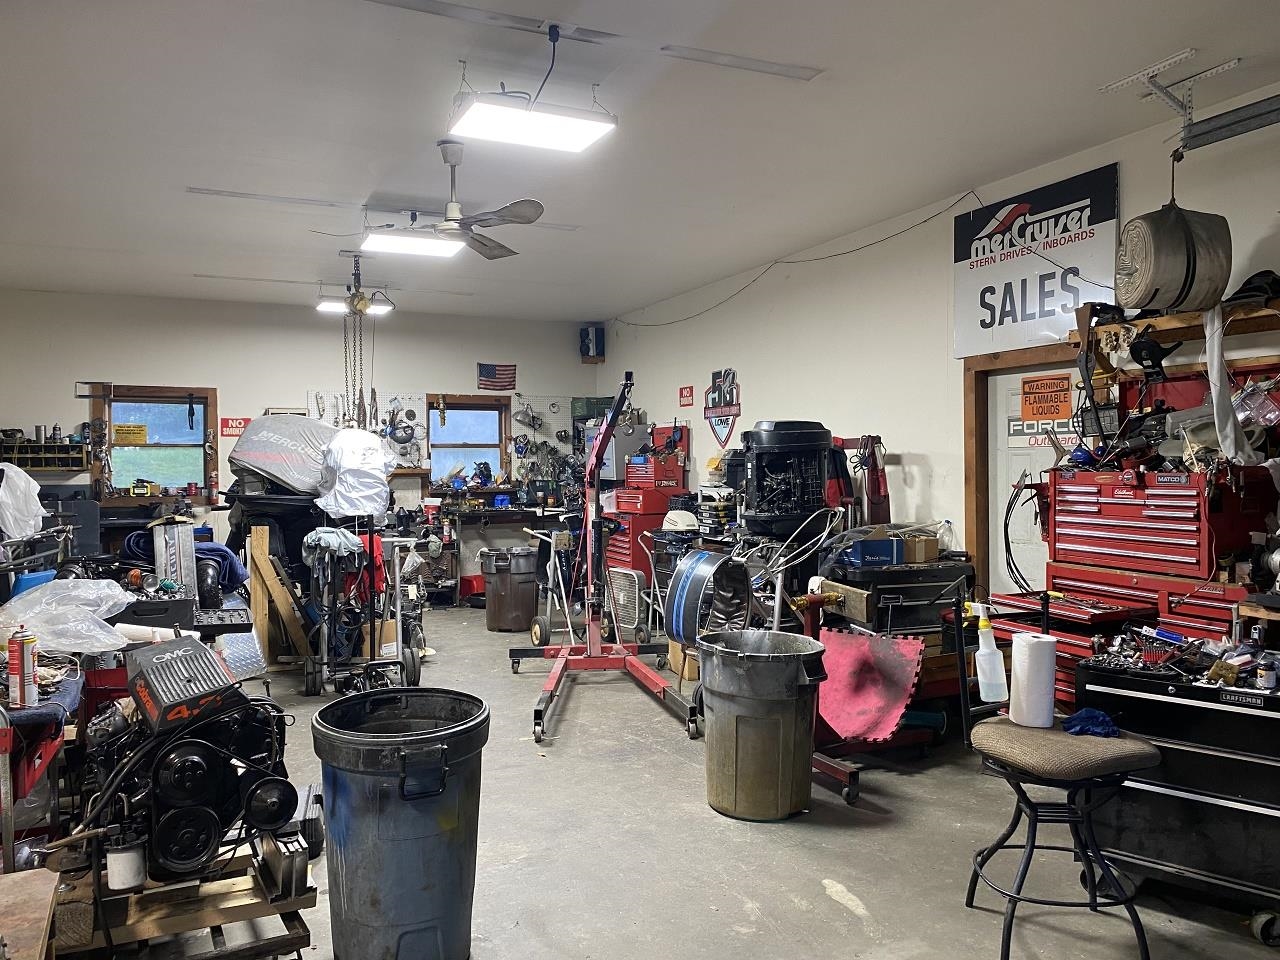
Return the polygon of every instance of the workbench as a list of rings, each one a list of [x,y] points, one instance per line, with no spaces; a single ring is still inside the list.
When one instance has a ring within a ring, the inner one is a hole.
[[[558,520],[560,512],[553,508],[487,508],[463,510],[446,506],[442,510],[441,517],[453,523],[457,554],[457,572],[455,592],[455,604],[461,603],[464,598],[462,591],[463,577],[480,575],[481,571],[478,554],[481,549],[528,545],[529,539],[523,532],[524,527],[542,527],[548,519]],[[496,526],[497,530],[489,533]]]
[[[0,855],[3,859],[1,873],[13,872],[14,854],[14,807],[17,802],[26,798],[49,769],[62,747],[65,724],[78,710],[83,686],[83,676],[68,677],[61,681],[50,696],[35,707],[17,708],[0,708]],[[57,792],[50,792],[55,802]]]

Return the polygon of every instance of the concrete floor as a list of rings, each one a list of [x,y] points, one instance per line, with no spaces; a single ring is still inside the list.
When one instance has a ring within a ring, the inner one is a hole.
[[[924,761],[908,755],[864,772],[859,804],[848,808],[835,794],[815,786],[811,813],[778,825],[737,822],[714,813],[704,802],[703,741],[690,741],[678,722],[627,677],[608,675],[573,678],[540,746],[531,741],[531,711],[547,669],[530,661],[518,676],[511,674],[505,648],[524,637],[486,633],[482,611],[448,610],[427,614],[427,639],[437,653],[424,667],[423,684],[458,688],[485,698],[492,710],[491,735],[486,749],[473,932],[473,960],[637,960],[668,956],[691,960],[828,956],[872,960],[998,955],[1001,901],[990,891],[979,894],[979,910],[962,907],[972,851],[999,833],[1011,810],[1011,792],[1003,782],[979,775],[974,757],[949,744]],[[1155,960],[1275,957],[1250,937],[1247,918],[1159,893],[1144,894],[1139,903]],[[1015,929],[1014,957],[1133,960],[1137,955],[1131,929],[1122,916],[1022,906]],[[288,737],[288,767],[296,784],[320,779],[308,729],[312,713],[326,701],[299,697],[300,677],[277,675],[272,692],[298,718]],[[1064,897],[1078,896],[1076,865],[1051,855],[1032,866],[1031,891]],[[303,955],[320,960],[332,957],[324,859],[313,864],[320,902],[307,916],[315,945]]]

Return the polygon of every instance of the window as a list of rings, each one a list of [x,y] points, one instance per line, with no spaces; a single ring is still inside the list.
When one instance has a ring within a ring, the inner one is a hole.
[[[137,480],[147,481],[163,488],[178,489],[193,483],[199,488],[208,488],[217,467],[216,433],[217,413],[216,389],[204,388],[103,385],[104,389],[95,394],[93,416],[104,420],[109,426],[107,440],[110,450],[110,475],[106,475],[100,462],[94,462],[94,477],[103,481],[96,486],[105,493],[112,488],[125,491]]]
[[[433,477],[441,478],[452,472],[460,462],[465,475],[470,476],[477,462],[488,461],[495,475],[505,469],[508,405],[505,399],[446,397],[446,423],[441,427],[436,411],[432,409],[428,416],[429,442]]]
[[[113,475],[117,485],[124,486],[136,479],[143,479],[167,488],[185,487],[191,482],[205,486],[204,452],[205,424],[205,408],[203,403],[152,401],[115,401],[112,405],[112,455]],[[124,444],[119,441],[130,433],[126,428],[134,426],[146,429],[136,431],[145,442]]]

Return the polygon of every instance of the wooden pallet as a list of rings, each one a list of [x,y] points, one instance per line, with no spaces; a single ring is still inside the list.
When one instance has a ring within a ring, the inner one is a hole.
[[[195,932],[208,931],[213,949],[188,958],[192,960],[243,960],[292,954],[310,945],[310,934],[298,911],[316,906],[316,889],[310,883],[302,896],[273,902],[248,857],[238,858],[220,879],[151,886],[138,893],[106,899],[105,910],[115,948]],[[62,874],[55,914],[55,947],[58,956],[108,954],[94,905],[92,879],[89,875]],[[278,916],[285,928],[285,933],[228,948],[224,929],[235,923]]]

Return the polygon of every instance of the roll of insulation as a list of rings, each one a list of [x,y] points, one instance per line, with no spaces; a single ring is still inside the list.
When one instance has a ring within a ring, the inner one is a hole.
[[[1009,710],[1009,717],[1013,722],[1024,726],[1047,728],[1053,725],[1054,703],[1054,687],[1056,660],[1056,643],[1054,638],[1043,634],[1027,633],[1016,633],[1013,637]]]
[[[1225,218],[1219,215],[1183,210],[1172,201],[1159,210],[1133,218],[1125,224],[1121,233],[1116,259],[1115,295],[1117,304],[1128,309],[1152,309],[1166,311],[1191,311],[1208,309],[1220,302],[1229,280],[1231,268],[1231,243],[1229,226]]]

